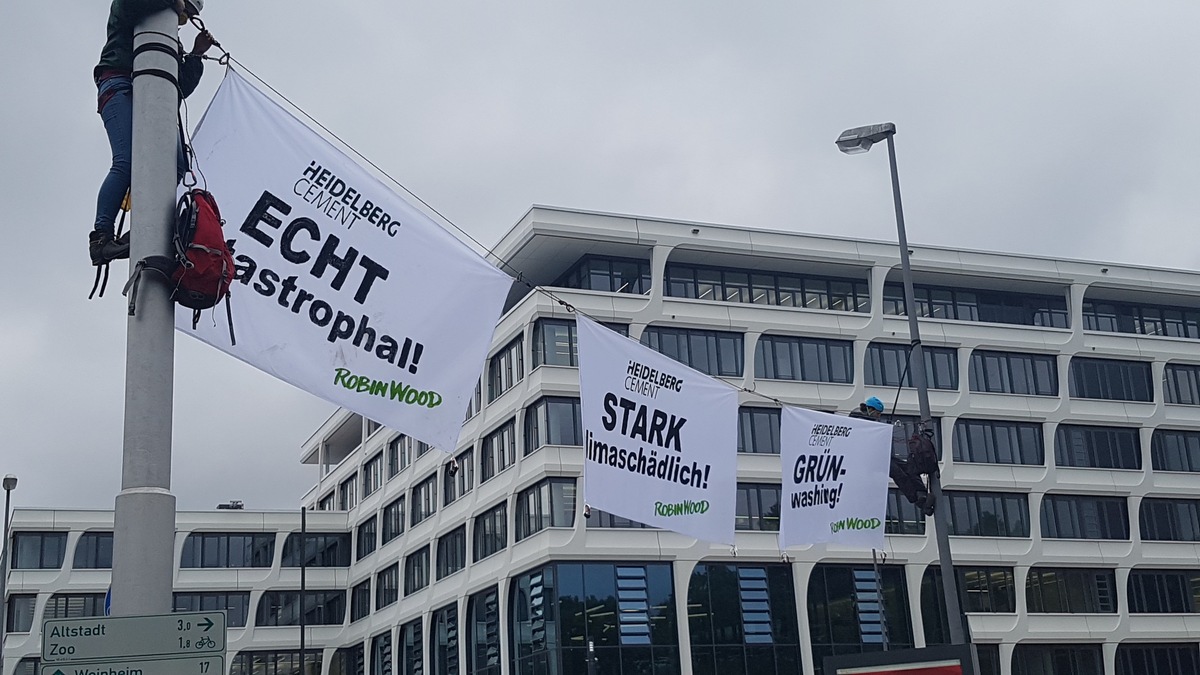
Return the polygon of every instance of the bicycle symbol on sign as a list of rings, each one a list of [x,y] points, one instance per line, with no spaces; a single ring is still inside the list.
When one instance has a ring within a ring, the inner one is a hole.
[[[213,648],[216,646],[216,642],[210,637],[203,637],[196,641],[196,649],[200,649]]]

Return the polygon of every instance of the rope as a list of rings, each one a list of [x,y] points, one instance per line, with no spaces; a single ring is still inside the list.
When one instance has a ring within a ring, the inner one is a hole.
[[[493,249],[488,247],[420,197],[406,186],[319,121],[239,60],[235,58],[214,40],[212,45],[222,51],[222,55],[215,59],[206,55],[201,58],[216,61],[227,68],[234,64],[242,71],[251,76],[274,94],[364,162],[369,165],[463,236],[489,255],[521,285],[552,300],[569,312],[582,315],[599,323],[610,320],[587,314],[542,286],[531,283],[520,270],[498,256]],[[796,405],[775,397],[760,393],[755,390],[719,380],[739,391],[772,402],[782,407]],[[192,17],[192,23],[201,30],[205,30],[203,23],[198,17]]]

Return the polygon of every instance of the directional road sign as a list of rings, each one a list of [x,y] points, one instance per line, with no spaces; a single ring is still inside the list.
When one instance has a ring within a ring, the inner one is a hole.
[[[166,658],[140,660],[115,658],[101,661],[41,664],[40,675],[224,675],[224,657],[220,655],[194,656]]]
[[[226,649],[226,621],[224,612],[190,612],[151,616],[123,617],[98,617],[87,619],[53,619],[44,622],[42,636],[42,664],[68,663],[137,658],[185,658],[224,653]],[[102,673],[98,675],[123,675],[117,672]],[[139,675],[157,675],[151,671]],[[55,675],[52,667],[48,675]],[[64,671],[64,675],[74,674]]]

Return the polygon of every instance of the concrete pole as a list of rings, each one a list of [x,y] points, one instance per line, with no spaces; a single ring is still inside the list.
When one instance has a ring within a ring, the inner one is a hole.
[[[135,316],[129,317],[127,328],[126,389],[121,492],[116,496],[112,588],[112,615],[119,616],[171,613],[176,499],[170,491],[173,391],[174,310],[166,284],[153,273],[142,276]],[[133,98],[131,264],[150,255],[170,255],[177,181],[178,90],[175,84],[159,76],[148,74],[134,77]],[[170,8],[147,17],[135,30],[135,47],[153,41],[177,51],[178,15]],[[168,54],[147,50],[135,57],[134,70],[157,69],[178,76],[178,62]]]
[[[912,347],[909,371],[913,384],[917,391],[920,417],[919,431],[924,430],[931,419],[925,364],[919,330],[919,324],[915,303],[909,252],[903,215],[894,146],[894,134],[888,134],[887,140],[902,270],[902,278]],[[949,540],[950,517],[949,510],[949,499],[944,499],[938,475],[929,476],[929,490],[935,504],[934,523],[938,549],[950,643],[956,645],[966,643],[963,627],[963,616],[961,611]]]

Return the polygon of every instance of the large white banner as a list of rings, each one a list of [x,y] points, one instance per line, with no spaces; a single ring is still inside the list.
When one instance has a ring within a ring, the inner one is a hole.
[[[313,394],[450,452],[455,448],[468,399],[472,395],[512,280],[230,69],[196,131],[193,143],[197,167],[219,204],[227,238],[235,239],[234,256],[237,272],[231,298],[237,344],[232,347],[222,307],[206,312],[197,330],[191,330],[190,310],[177,311],[177,328],[245,362]]]
[[[712,542],[733,544],[736,489],[737,390],[577,314],[580,392],[585,454],[585,500],[589,505],[626,518]]]
[[[819,543],[832,543],[847,547],[883,548],[892,436],[892,425],[793,407],[783,407],[781,429],[783,484],[781,498],[781,547]]]

